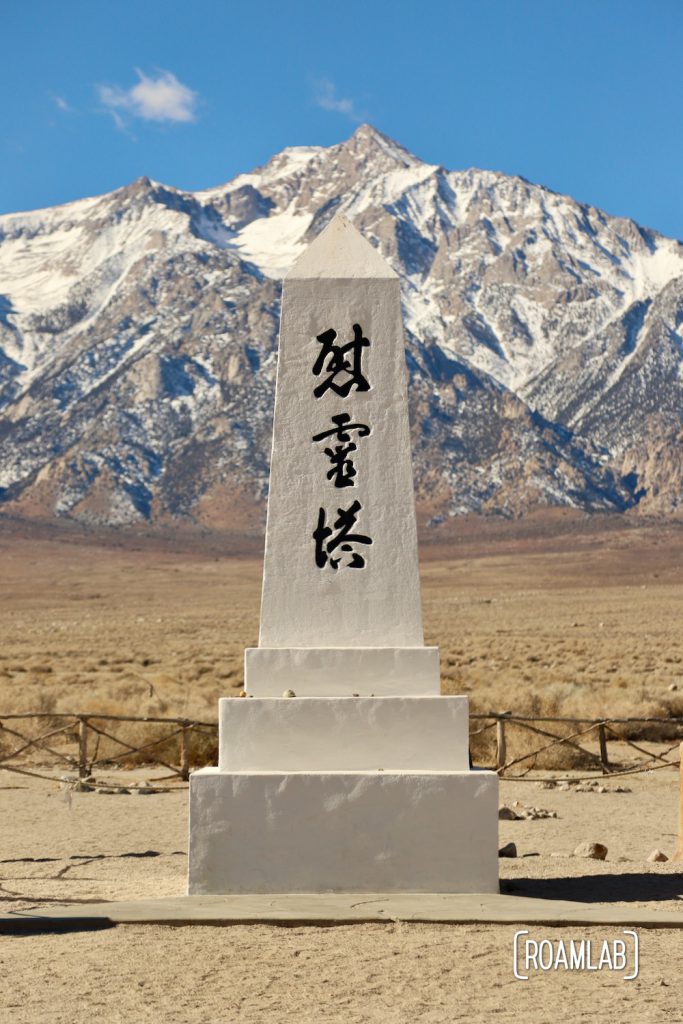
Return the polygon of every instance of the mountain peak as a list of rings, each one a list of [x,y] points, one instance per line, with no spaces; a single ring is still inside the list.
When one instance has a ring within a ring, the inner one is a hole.
[[[423,163],[416,156],[400,144],[368,123],[362,123],[356,129],[350,138],[340,145],[340,149],[357,154],[379,156],[383,159],[401,167],[412,167]]]
[[[373,140],[378,138],[394,144],[392,140],[381,132],[368,122],[362,122],[354,131],[351,137],[361,139]]]
[[[127,200],[133,200],[142,197],[146,197],[158,187],[158,183],[154,182],[148,177],[143,175],[138,177],[128,184],[113,191],[110,195]]]

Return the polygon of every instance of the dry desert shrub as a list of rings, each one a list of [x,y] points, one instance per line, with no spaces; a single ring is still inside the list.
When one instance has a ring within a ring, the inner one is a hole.
[[[94,718],[88,721],[98,729],[108,733],[110,737],[105,737],[92,730],[89,748],[89,760],[111,761],[125,767],[155,763],[164,763],[174,769],[181,766],[181,727],[171,722],[162,723],[135,721],[113,721]],[[218,755],[218,745],[217,730],[196,727],[186,730],[186,740],[190,765],[194,768],[216,763]]]
[[[553,737],[534,734],[519,723],[511,721],[505,723],[506,763],[516,762],[510,769],[514,775],[535,770],[593,770],[599,763],[597,751],[590,749],[596,746],[596,734],[576,738],[574,743],[587,747],[588,752],[580,750],[576,746],[565,744],[548,745],[554,743]],[[470,753],[475,766],[495,767],[497,750],[495,726],[479,734],[478,729],[487,723],[476,720],[471,724]],[[547,723],[542,726],[548,732],[568,739],[576,731],[576,727],[563,723]],[[531,753],[544,747],[548,748],[537,754]]]
[[[56,711],[56,700],[53,694],[43,690],[37,697],[36,707],[32,709],[42,717],[32,718],[0,718],[0,758],[24,747],[29,739],[39,741],[43,736],[45,744],[59,751],[67,747],[71,747],[77,739],[77,725],[52,713]],[[39,746],[28,746],[23,756],[35,760],[44,760],[53,761],[54,757]],[[23,713],[26,709],[24,705],[10,699],[3,709],[3,714]]]

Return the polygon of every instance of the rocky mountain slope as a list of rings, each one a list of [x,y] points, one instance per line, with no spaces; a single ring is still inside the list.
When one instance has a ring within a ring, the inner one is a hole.
[[[205,192],[189,193],[143,179],[109,194],[46,210],[0,217],[0,514],[73,517],[91,523],[121,524],[182,518],[212,526],[255,527],[261,520],[267,482],[281,276],[335,212],[345,212],[402,277],[416,488],[421,518],[432,523],[470,511],[520,514],[541,504],[671,514],[683,505],[683,245],[519,178],[481,170],[453,171],[424,163],[369,126],[361,126],[348,141],[329,148],[301,147],[284,150],[261,168]]]

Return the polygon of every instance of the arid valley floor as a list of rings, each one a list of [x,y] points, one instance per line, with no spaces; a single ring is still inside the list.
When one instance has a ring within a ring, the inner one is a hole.
[[[403,1022],[596,1020],[665,1022],[683,1021],[683,945],[680,930],[642,930],[640,978],[630,983],[607,973],[551,973],[521,983],[512,977],[512,926],[395,924],[327,928],[122,926],[101,932],[0,937],[0,1017],[13,1023],[136,1022]],[[421,545],[425,640],[440,645],[444,692],[470,694],[473,711],[514,711],[548,715],[611,716],[683,714],[683,527],[590,522],[568,517],[551,523],[461,524],[448,537]],[[234,538],[101,537],[0,522],[0,716],[22,711],[77,711],[215,719],[217,698],[242,689],[242,649],[257,642],[261,562],[258,541],[240,546]],[[56,784],[1,772],[0,909],[183,894],[186,869],[186,790],[138,796],[72,792]],[[519,857],[500,861],[504,891],[563,899],[680,909],[683,904],[681,863],[646,863],[653,847],[673,853],[677,826],[678,772],[667,770],[625,777],[624,793],[607,777],[603,793],[540,788],[531,781],[502,781],[501,800],[554,810],[556,818],[500,822],[501,842],[515,841]],[[571,856],[582,840],[604,841],[610,851],[604,863]],[[121,780],[157,778],[161,770],[132,766],[107,773]],[[574,928],[564,938],[613,937],[615,928]],[[581,770],[579,763],[540,763],[536,769]],[[31,762],[47,774],[62,773],[43,755]],[[134,744],[146,738],[142,724],[125,734]],[[491,749],[481,744],[474,757],[490,763]]]

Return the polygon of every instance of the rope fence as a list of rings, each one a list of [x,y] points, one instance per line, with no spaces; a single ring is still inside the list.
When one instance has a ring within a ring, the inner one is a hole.
[[[471,732],[471,738],[481,735],[495,728],[495,762],[493,766],[501,778],[534,781],[548,781],[547,776],[529,778],[528,773],[534,769],[539,755],[559,746],[565,746],[580,754],[593,763],[594,769],[604,775],[616,776],[652,770],[656,767],[680,767],[680,759],[671,760],[666,757],[679,748],[683,732],[683,717],[660,718],[656,717],[621,717],[594,719],[575,717],[516,715],[511,712],[471,713],[470,719],[487,723]],[[615,729],[618,725],[664,726],[673,728],[676,735],[676,741],[663,752],[649,751]],[[508,739],[511,726],[551,740],[514,758],[508,758]],[[610,740],[627,746],[642,755],[643,763],[636,766],[625,767],[610,760],[608,745]],[[539,723],[560,724],[577,727],[568,735],[563,735],[540,727]],[[530,765],[521,772],[511,775],[509,770],[530,760]],[[584,744],[592,734],[597,742],[597,751],[587,748]],[[553,781],[581,781],[575,776],[566,776]]]
[[[163,767],[171,774],[162,778],[187,782],[192,768],[215,760],[218,738],[218,723],[182,718],[112,715],[89,712],[26,712],[0,715],[0,769],[59,782],[65,780],[35,770],[37,755],[48,755],[53,767],[59,765],[78,775],[79,780],[91,780],[95,769],[121,765],[142,764]],[[683,734],[683,718],[623,717],[597,719],[519,715],[509,712],[472,713],[471,722],[483,723],[471,731],[471,740],[494,731],[494,768],[500,777],[522,781],[551,781],[550,775],[531,776],[540,755],[562,746],[587,760],[594,774],[584,777],[591,780],[598,773],[614,777],[680,766],[680,759],[672,760],[669,755],[678,750]],[[675,743],[663,751],[651,751],[619,732],[617,726],[665,726],[675,734]],[[116,723],[159,728],[162,735],[136,744],[115,734]],[[513,757],[508,754],[511,729],[544,742]],[[625,744],[639,755],[637,763],[622,764],[614,758],[609,744]],[[25,723],[43,723],[47,728],[35,735],[27,735]],[[551,778],[555,781],[578,782],[578,777],[565,775]],[[571,729],[567,735],[548,729],[548,724]],[[597,745],[594,751],[584,745],[592,737]],[[5,750],[3,741],[9,741],[11,749]],[[108,749],[102,753],[103,740]]]
[[[17,759],[27,760],[29,750],[33,756],[39,751],[48,754],[57,763],[77,774],[80,780],[91,777],[95,769],[134,761],[168,769],[170,778],[188,782],[191,766],[191,734],[207,736],[217,743],[217,723],[180,718],[114,715],[95,713],[27,712],[0,716],[0,742],[5,735],[21,742],[5,754],[0,751],[0,769],[57,781],[64,780],[45,775],[16,764]],[[137,745],[132,744],[113,733],[108,723],[120,723],[167,727],[160,736]],[[58,719],[64,723],[57,727],[52,727],[36,736],[28,736],[15,724],[31,720],[53,722]],[[176,748],[177,756],[174,763],[161,756],[158,749],[170,743]],[[99,756],[101,740],[106,740],[122,749]],[[67,749],[56,749],[46,741],[62,736]]]

